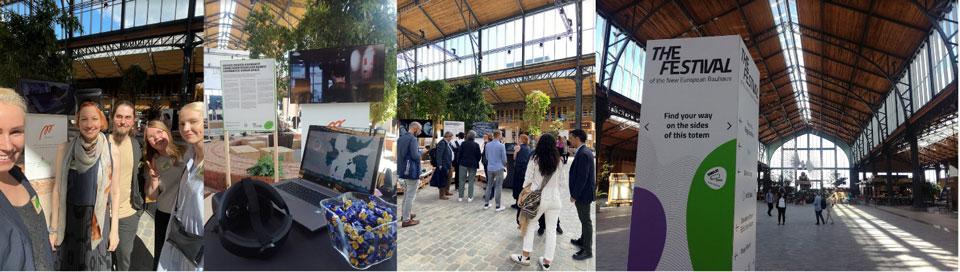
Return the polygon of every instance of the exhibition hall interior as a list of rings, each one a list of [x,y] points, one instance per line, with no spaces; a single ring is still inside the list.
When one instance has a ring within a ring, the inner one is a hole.
[[[1,271],[500,271],[740,271],[960,271],[957,76],[960,4],[951,0],[99,0],[0,0],[0,249]]]

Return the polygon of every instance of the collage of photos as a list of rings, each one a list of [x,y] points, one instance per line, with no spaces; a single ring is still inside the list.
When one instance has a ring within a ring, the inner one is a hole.
[[[573,0],[0,0],[0,271],[638,271],[671,270],[955,271],[959,269],[957,116],[958,10],[956,1],[924,0],[899,1]]]

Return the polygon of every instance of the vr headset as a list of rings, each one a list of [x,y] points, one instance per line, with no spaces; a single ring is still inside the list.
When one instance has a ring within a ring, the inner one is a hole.
[[[221,245],[230,252],[238,256],[249,258],[267,258],[276,253],[286,240],[288,233],[292,226],[293,219],[288,207],[278,192],[271,186],[261,181],[249,178],[245,178],[225,191],[217,212],[218,228]]]

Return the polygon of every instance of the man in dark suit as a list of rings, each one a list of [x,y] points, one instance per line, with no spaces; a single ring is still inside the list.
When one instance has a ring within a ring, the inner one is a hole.
[[[570,132],[570,137],[569,139],[571,146],[576,147],[575,156],[569,171],[569,188],[571,196],[571,200],[575,205],[581,225],[582,230],[580,238],[571,240],[571,242],[581,248],[573,257],[576,260],[583,260],[593,257],[592,253],[593,237],[593,227],[590,215],[591,208],[591,204],[594,200],[595,188],[595,170],[594,155],[592,151],[583,144],[588,139],[584,130],[577,129]]]

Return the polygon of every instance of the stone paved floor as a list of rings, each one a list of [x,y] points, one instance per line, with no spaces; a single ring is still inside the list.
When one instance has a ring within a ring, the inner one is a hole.
[[[790,205],[787,209],[787,225],[776,225],[776,209],[771,218],[766,215],[766,205],[758,202],[757,243],[757,270],[897,270],[901,271],[928,270],[945,270],[956,271],[958,267],[958,236],[956,231],[947,230],[889,213],[872,207],[841,205],[835,206],[833,210],[834,224],[817,226],[812,205]]]
[[[153,267],[155,222],[152,214],[148,212],[143,212],[140,219],[137,231],[137,240],[134,245],[134,249],[131,255],[131,270],[152,270]]]
[[[596,253],[598,271],[626,271],[629,246],[629,235],[632,206],[623,206],[621,207],[599,207],[597,216],[598,220],[596,231],[596,241],[599,246]]]
[[[535,240],[532,255],[534,262],[528,267],[515,264],[509,260],[509,254],[520,253],[522,245],[522,239],[516,226],[515,220],[516,210],[509,208],[500,212],[494,212],[493,207],[487,210],[482,209],[482,188],[478,185],[475,190],[475,198],[473,202],[457,202],[456,195],[449,200],[439,200],[437,189],[433,187],[425,187],[418,192],[413,211],[421,222],[419,225],[400,229],[398,235],[398,270],[404,271],[421,270],[538,270],[535,259],[543,254],[544,237],[539,235]],[[571,270],[594,271],[596,258],[576,262],[570,257],[579,249],[568,241],[580,237],[580,226],[575,207],[571,204],[565,205],[560,220],[564,234],[557,236],[557,247],[552,268],[554,270]],[[505,188],[502,192],[503,205],[507,206],[514,202],[511,191]],[[398,207],[402,207],[403,196],[398,196]],[[596,215],[592,214],[593,222],[596,222]],[[536,227],[536,222],[531,226]]]
[[[776,225],[776,210],[771,211],[772,217],[766,215],[766,205],[758,202],[757,243],[757,270],[888,270],[908,271],[921,270],[956,271],[958,267],[958,235],[956,231],[910,219],[871,207],[842,205],[835,206],[832,214],[835,224],[817,226],[812,205],[790,205],[787,209],[787,224],[782,226]],[[597,270],[626,270],[631,207],[601,207],[598,216],[597,241],[600,246],[597,253]]]

